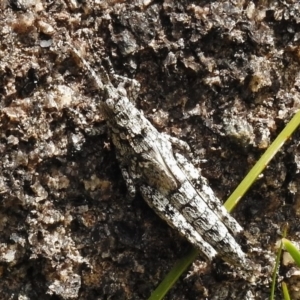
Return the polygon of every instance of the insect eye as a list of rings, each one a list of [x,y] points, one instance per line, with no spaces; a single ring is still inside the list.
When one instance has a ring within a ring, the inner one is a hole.
[[[108,108],[113,109],[114,109],[114,104],[115,104],[113,99],[109,98],[107,99],[106,99],[105,103],[106,103]]]
[[[122,96],[123,96],[127,97],[127,92],[125,88],[120,86],[118,88],[118,93]]]

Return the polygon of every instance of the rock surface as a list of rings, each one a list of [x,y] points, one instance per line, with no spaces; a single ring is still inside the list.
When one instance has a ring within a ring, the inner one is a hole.
[[[180,1],[79,1],[5,0],[0,2],[0,133],[0,190],[1,194],[0,215],[0,299],[147,299],[174,264],[186,251],[189,245],[153,213],[139,196],[133,201],[126,199],[126,189],[100,112],[95,109],[96,90],[85,71],[71,54],[64,41],[74,44],[97,72],[102,58],[109,57],[117,73],[138,80],[142,87],[137,106],[158,129],[189,142],[197,160],[207,159],[199,165],[219,198],[225,200],[300,106],[300,5],[298,1]],[[237,207],[235,216],[243,227],[257,239],[263,249],[274,250],[282,225],[289,221],[289,238],[299,240],[299,134],[296,133]],[[210,273],[181,279],[165,299],[268,299],[270,287],[262,284],[249,287],[247,283],[218,275],[217,269]],[[300,299],[295,291],[292,299]],[[294,282],[290,289],[297,289]]]

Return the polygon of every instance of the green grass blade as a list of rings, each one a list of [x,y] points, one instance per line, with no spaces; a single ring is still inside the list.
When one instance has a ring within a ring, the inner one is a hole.
[[[291,242],[287,239],[283,238],[282,241],[284,247],[289,253],[292,257],[297,265],[300,266],[300,253],[297,247]]]
[[[275,265],[273,272],[272,279],[271,291],[270,296],[270,300],[274,300],[275,294],[276,282],[277,272],[279,268],[281,253],[282,253],[282,249],[283,245],[281,241],[281,243],[277,254]]]
[[[271,287],[270,300],[274,300],[275,294],[276,283],[276,279],[279,267],[280,261],[281,256],[283,248],[283,243],[281,240],[280,246],[277,253],[275,264],[272,276],[272,283]],[[285,225],[282,234],[283,238],[285,238],[287,234],[288,227],[289,226]]]
[[[230,196],[224,205],[229,212],[235,207],[238,202],[250,187],[259,175],[264,169],[270,161],[279,150],[285,142],[299,125],[300,123],[300,111],[298,111],[282,131],[277,137],[258,161],[253,167],[242,181]]]
[[[291,300],[287,287],[288,286],[284,283],[286,282],[282,282],[282,290],[284,298],[284,300]]]
[[[197,250],[193,248],[188,254],[178,261],[164,279],[154,292],[151,295],[148,300],[158,300],[163,299],[163,298],[169,290],[175,283],[182,274],[190,265],[196,259],[199,254]]]
[[[279,150],[285,142],[291,135],[300,124],[300,111],[298,111],[270,146],[259,160],[250,171],[244,179],[234,191],[225,203],[224,206],[228,212],[231,212],[241,198],[246,192],[266,166],[269,162]],[[188,254],[179,260],[152,294],[148,300],[159,300],[163,298],[172,287],[181,275],[196,258],[198,254],[198,250],[192,249]]]

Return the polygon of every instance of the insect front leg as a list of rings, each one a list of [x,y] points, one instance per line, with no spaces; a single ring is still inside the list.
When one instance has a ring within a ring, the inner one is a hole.
[[[121,171],[123,178],[125,181],[129,198],[132,199],[136,196],[136,188],[134,184],[133,180],[128,171],[125,167],[121,167]]]
[[[169,135],[165,133],[160,134],[173,145],[172,146],[180,150],[188,155],[191,155],[191,150],[189,146],[186,142],[175,137]]]

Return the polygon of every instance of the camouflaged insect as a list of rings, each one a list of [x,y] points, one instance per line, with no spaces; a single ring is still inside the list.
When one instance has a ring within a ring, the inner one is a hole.
[[[139,83],[135,80],[116,75],[111,69],[109,75],[102,69],[101,79],[76,49],[70,45],[74,53],[79,57],[96,83],[100,98],[99,107],[107,122],[123,176],[127,184],[129,195],[134,196],[137,188],[151,208],[172,227],[178,231],[206,256],[211,262],[218,254],[224,260],[246,269],[251,269],[249,261],[234,237],[242,231],[241,226],[228,213],[216,197],[205,179],[186,157],[173,151],[173,146],[187,154],[190,149],[186,143],[168,135],[160,132],[145,118],[144,114],[135,107],[134,101],[138,94]],[[132,94],[128,96],[125,88],[130,83]]]

